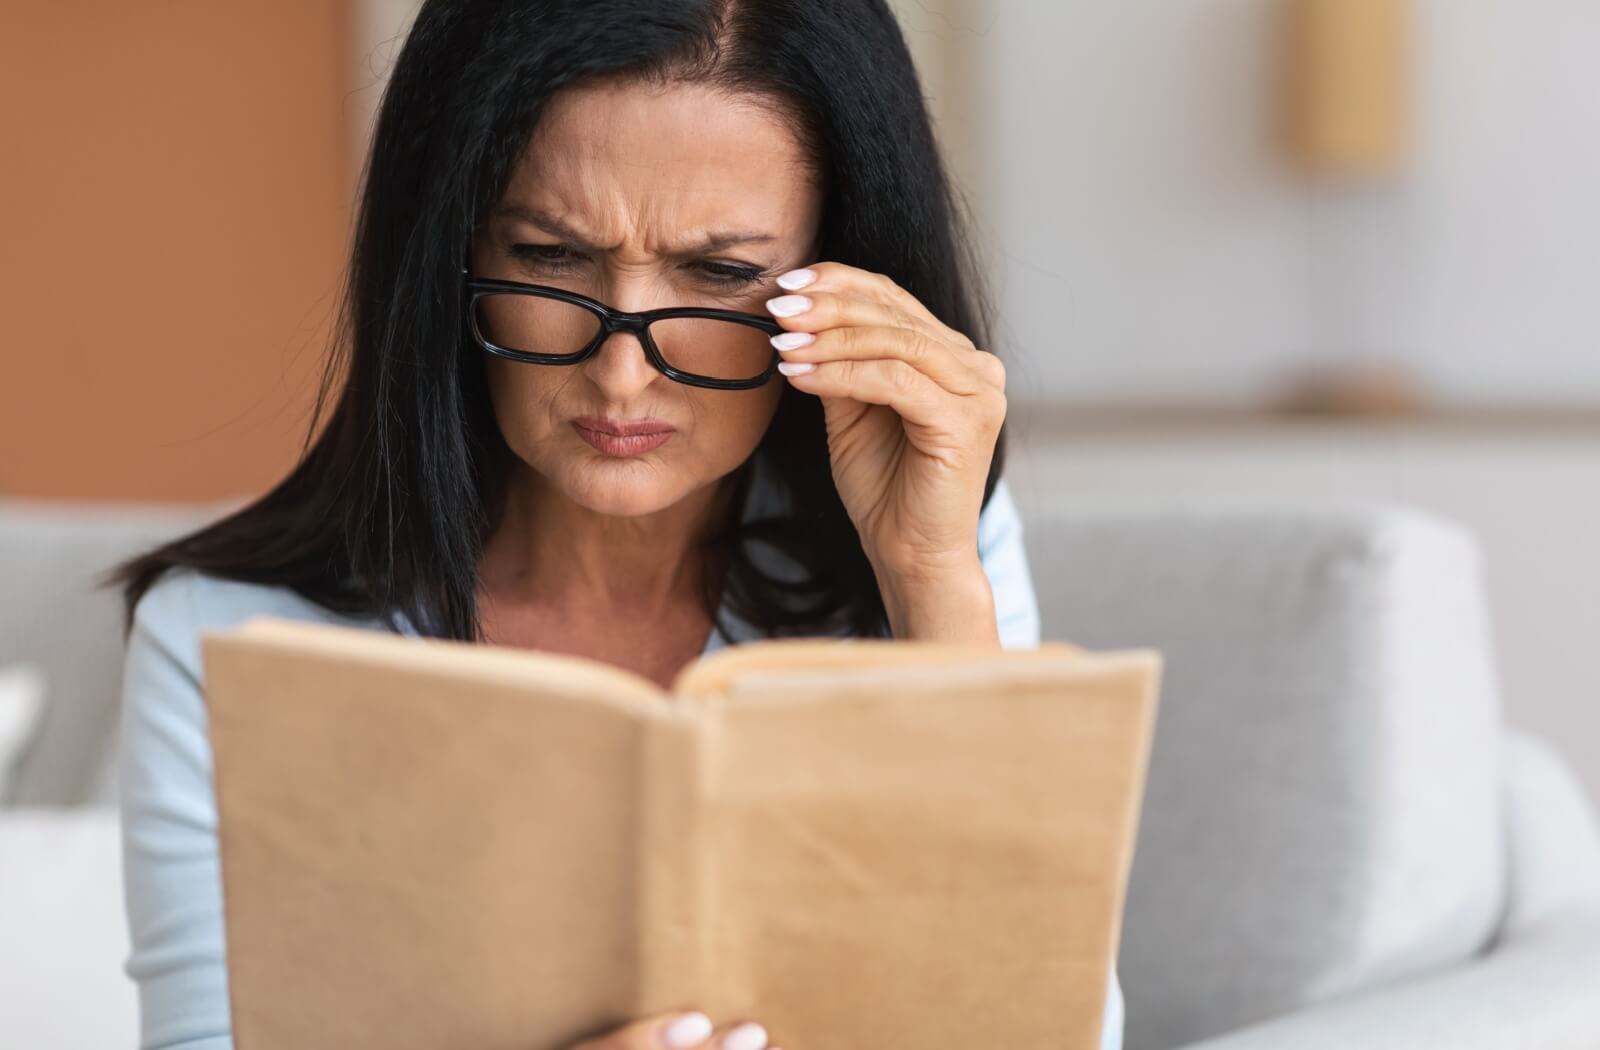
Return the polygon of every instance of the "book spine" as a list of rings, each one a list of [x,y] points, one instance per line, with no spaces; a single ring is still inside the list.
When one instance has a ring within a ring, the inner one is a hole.
[[[637,907],[635,929],[637,955],[635,1017],[694,1006],[709,989],[715,963],[710,924],[713,895],[706,807],[712,727],[706,719],[685,713],[675,717],[648,720],[641,742],[636,863]]]

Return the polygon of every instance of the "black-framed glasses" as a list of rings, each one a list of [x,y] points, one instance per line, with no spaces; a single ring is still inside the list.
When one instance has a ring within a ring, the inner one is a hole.
[[[555,287],[473,276],[463,267],[467,313],[472,334],[483,350],[509,360],[527,363],[562,365],[576,364],[593,356],[612,333],[629,331],[639,339],[651,364],[671,379],[689,385],[719,389],[752,389],[769,382],[781,357],[769,339],[785,329],[770,317],[717,308],[671,307],[635,313],[620,312],[588,296]]]

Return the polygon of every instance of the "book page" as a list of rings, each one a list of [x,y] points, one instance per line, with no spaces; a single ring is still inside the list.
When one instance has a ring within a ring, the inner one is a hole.
[[[980,662],[992,657],[1001,663],[1014,663],[1018,657],[1052,659],[1085,653],[1082,648],[1064,641],[1045,641],[1037,649],[1005,650],[992,646],[904,640],[836,638],[762,639],[715,651],[685,666],[675,678],[670,691],[674,697],[723,695],[731,691],[734,682],[750,675],[779,675],[835,668],[911,665],[925,667]]]
[[[778,1045],[830,1050],[896,1045],[931,1050],[1047,1046],[1070,1050],[1096,1049],[1133,852],[1161,660],[1150,650],[1087,654],[991,653],[977,661],[753,671],[733,677],[728,694],[699,698],[707,717],[689,889],[673,874],[678,899],[701,902],[697,947],[680,955],[649,955],[646,1013],[691,1000],[715,1016],[758,1017]]]
[[[253,1050],[435,1050],[446,1046],[559,1048],[594,1026],[623,1023],[641,994],[641,927],[681,925],[672,911],[683,898],[668,879],[684,844],[672,824],[691,809],[667,786],[692,785],[698,736],[695,714],[667,703],[654,686],[582,661],[321,624],[254,622],[239,630],[202,632],[204,691],[213,754],[233,1040]],[[644,870],[661,871],[662,879],[644,883]]]
[[[285,652],[318,653],[419,671],[461,675],[474,680],[527,685],[590,696],[632,707],[659,705],[667,694],[648,678],[625,669],[576,656],[507,646],[487,645],[444,639],[402,636],[383,631],[265,616],[252,616],[230,633]]]

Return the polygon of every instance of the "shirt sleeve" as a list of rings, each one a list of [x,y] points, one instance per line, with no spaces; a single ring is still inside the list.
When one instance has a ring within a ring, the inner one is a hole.
[[[1036,648],[1040,640],[1040,617],[1023,540],[1022,521],[1006,481],[1003,477],[996,485],[987,504],[980,514],[978,536],[980,559],[990,583],[995,602],[998,633],[1003,648]]]
[[[1006,481],[1002,478],[996,485],[988,503],[980,514],[979,533],[980,557],[994,594],[998,632],[1003,648],[1035,648],[1041,640],[1040,615],[1024,545],[1022,520]],[[1100,1050],[1122,1050],[1125,1003],[1114,966],[1107,985],[1107,999],[1104,1007]]]
[[[125,657],[118,758],[125,901],[131,948],[123,969],[137,986],[140,1009],[140,1050],[233,1050],[224,949],[224,929],[209,741],[198,671],[198,627],[191,598],[192,578],[186,571],[170,572],[146,592],[137,605]]]

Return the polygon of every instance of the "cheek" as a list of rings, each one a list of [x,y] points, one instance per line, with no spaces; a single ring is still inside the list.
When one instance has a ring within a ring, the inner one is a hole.
[[[737,465],[755,449],[768,428],[784,390],[779,378],[753,391],[697,391],[694,418],[696,446],[723,466]]]
[[[550,402],[562,379],[555,369],[527,367],[493,357],[486,365],[486,377],[497,422],[509,446],[524,454],[547,437],[551,423]]]

